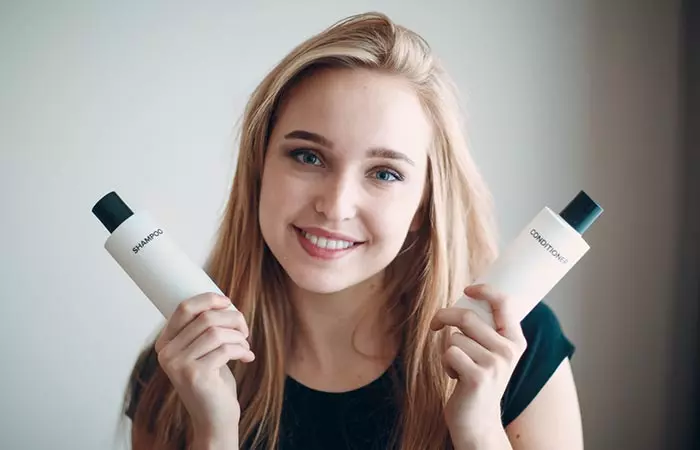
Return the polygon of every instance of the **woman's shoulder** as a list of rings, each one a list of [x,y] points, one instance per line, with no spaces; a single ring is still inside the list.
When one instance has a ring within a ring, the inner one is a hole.
[[[504,426],[514,420],[530,403],[544,386],[565,358],[571,358],[575,351],[575,346],[566,335],[556,314],[548,304],[543,301],[537,304],[521,322],[522,330],[527,342],[527,347],[516,367],[502,399],[503,421]]]
[[[523,332],[529,344],[532,342],[536,344],[538,343],[537,339],[542,337],[562,334],[563,330],[557,315],[554,311],[545,301],[541,301],[535,306],[521,322]]]

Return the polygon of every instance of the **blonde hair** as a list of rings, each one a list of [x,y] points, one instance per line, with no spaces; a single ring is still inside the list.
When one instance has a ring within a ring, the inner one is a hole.
[[[424,40],[417,34],[393,22],[381,13],[367,13],[346,18],[297,46],[266,76],[252,94],[244,113],[237,166],[232,187],[217,239],[207,264],[208,273],[244,314],[250,327],[251,345],[257,360],[248,364],[229,363],[237,380],[242,414],[240,425],[241,442],[251,442],[254,448],[276,448],[279,438],[285,376],[285,356],[291,337],[293,320],[283,283],[283,271],[264,243],[258,222],[258,214],[264,158],[277,107],[291,87],[318,68],[364,68],[403,77],[413,86],[434,128],[434,141],[430,150],[423,223],[413,243],[388,267],[398,319],[395,331],[400,335],[401,386],[397,386],[400,414],[395,440],[403,450],[445,449],[451,447],[442,409],[454,385],[441,366],[442,340],[429,331],[430,320],[439,308],[451,305],[462,292],[496,256],[497,248],[489,193],[468,151],[455,89],[450,79]],[[191,427],[187,413],[162,370],[156,366],[153,376],[143,382],[143,390],[133,423],[152,432],[158,449],[183,447],[191,437]],[[152,348],[147,348],[137,362],[132,378],[136,380]]]

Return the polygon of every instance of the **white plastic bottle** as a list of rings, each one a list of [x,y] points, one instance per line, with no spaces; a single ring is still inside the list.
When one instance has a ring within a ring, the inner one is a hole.
[[[487,283],[514,300],[514,312],[521,321],[569,271],[591,247],[584,241],[582,235],[604,210],[584,192],[580,192],[558,215],[547,206],[531,221],[497,259],[484,276],[476,280],[474,284]],[[493,316],[489,303],[464,296],[455,305],[472,309],[493,327]]]
[[[165,229],[156,223],[152,216],[146,212],[134,213],[115,192],[110,192],[100,199],[91,210],[111,234],[106,240],[104,247],[165,318],[169,318],[181,302],[196,295],[209,292],[224,295],[203,269],[193,263],[187,255],[177,247]]]

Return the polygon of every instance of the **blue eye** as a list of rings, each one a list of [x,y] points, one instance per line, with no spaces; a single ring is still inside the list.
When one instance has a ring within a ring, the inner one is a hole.
[[[302,149],[293,150],[290,154],[294,159],[303,164],[310,165],[322,165],[320,158],[314,153],[308,150]]]
[[[399,174],[391,170],[379,170],[374,173],[376,179],[379,181],[389,183],[399,181],[403,179]]]

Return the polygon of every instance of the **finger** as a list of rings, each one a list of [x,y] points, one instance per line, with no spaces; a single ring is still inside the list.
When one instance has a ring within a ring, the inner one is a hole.
[[[446,372],[449,377],[453,379],[457,379],[459,378],[459,374],[450,366],[445,363],[444,358],[443,359],[442,365]]]
[[[514,341],[519,338],[518,331],[520,328],[520,322],[515,314],[514,302],[515,300],[496,290],[488,284],[477,284],[467,287],[464,291],[465,295],[475,299],[485,301],[490,304],[496,331],[509,339]]]
[[[494,354],[489,351],[476,341],[465,335],[459,332],[455,332],[451,334],[448,345],[457,347],[473,360],[476,364],[482,367],[491,367],[495,360]]]
[[[505,338],[492,328],[476,313],[470,309],[453,307],[442,309],[436,314],[433,320],[435,325],[431,324],[431,328],[442,328],[445,326],[452,326],[456,327],[465,335],[469,337],[491,352],[497,351],[503,347]]]
[[[466,354],[459,348],[455,346],[450,346],[444,353],[441,361],[444,368],[448,371],[448,376],[451,372],[456,376],[450,375],[452,378],[465,379],[473,379],[480,369],[476,363]]]
[[[255,358],[253,353],[239,345],[233,344],[224,344],[199,358],[198,362],[207,370],[213,370],[222,367],[231,360],[239,360],[243,362],[252,362]]]
[[[221,327],[240,331],[247,340],[248,330],[247,325],[243,316],[240,312],[227,309],[213,309],[202,312],[177,335],[172,340],[168,345],[172,349],[168,351],[178,351],[187,347],[198,337],[208,329]]]
[[[197,359],[225,344],[236,344],[247,350],[250,349],[248,344],[244,336],[240,331],[219,327],[209,328],[198,337],[188,346],[182,350],[180,357],[185,360],[190,360]]]
[[[223,296],[213,293],[205,293],[190,298],[180,303],[168,321],[165,328],[161,333],[155,344],[155,349],[158,352],[186,326],[197,317],[201,313],[207,310],[214,309],[223,309],[228,307],[232,304],[229,299]]]

